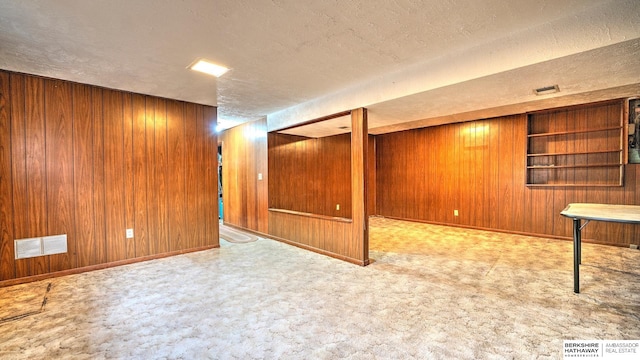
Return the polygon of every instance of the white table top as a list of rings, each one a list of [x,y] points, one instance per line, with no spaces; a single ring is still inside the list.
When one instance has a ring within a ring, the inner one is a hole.
[[[570,203],[560,214],[567,217],[576,219],[595,220],[626,223],[640,223],[640,206],[632,205],[617,205],[605,204],[583,203]]]

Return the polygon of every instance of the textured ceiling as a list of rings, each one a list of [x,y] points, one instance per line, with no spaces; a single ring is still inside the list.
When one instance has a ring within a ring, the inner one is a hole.
[[[218,106],[219,118],[247,121],[266,117],[272,130],[366,105],[373,133],[402,129],[405,122],[414,126],[465,120],[460,114],[487,113],[487,109],[515,111],[514,104],[544,104],[531,93],[532,88],[559,83],[562,92],[552,97],[588,99],[580,93],[603,97],[629,95],[639,82],[640,1],[634,0],[485,0],[368,1],[144,0],[89,0],[23,1],[0,0],[0,68],[198,103]],[[200,56],[230,67],[231,71],[217,80],[185,69]],[[322,129],[311,127],[306,135],[320,136]]]

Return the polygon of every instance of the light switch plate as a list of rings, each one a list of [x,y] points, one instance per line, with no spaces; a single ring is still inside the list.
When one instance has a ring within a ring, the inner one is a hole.
[[[126,229],[126,238],[129,239],[133,238],[134,236],[134,234],[133,229]]]

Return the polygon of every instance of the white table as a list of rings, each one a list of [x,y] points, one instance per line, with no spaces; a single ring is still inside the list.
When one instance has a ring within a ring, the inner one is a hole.
[[[640,224],[640,206],[630,205],[616,205],[604,204],[582,203],[571,203],[559,214],[573,219],[573,232],[574,244],[573,248],[574,254],[574,292],[579,294],[579,266],[581,262],[581,231],[591,220],[624,223]],[[583,225],[582,220],[587,220]]]

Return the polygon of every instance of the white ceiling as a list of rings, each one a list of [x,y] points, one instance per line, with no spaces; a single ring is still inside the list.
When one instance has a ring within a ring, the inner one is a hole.
[[[58,0],[54,1],[0,0],[0,68],[215,106],[221,119],[248,121],[266,117],[271,131],[358,107],[368,107],[370,132],[376,133],[498,115],[548,106],[639,94],[640,77],[640,0],[482,0],[379,0],[375,1],[227,0]],[[231,71],[217,79],[185,69],[199,56],[230,67]],[[336,133],[336,123],[318,124],[302,132],[308,137]],[[562,92],[541,98],[533,95],[532,88],[558,84]]]

